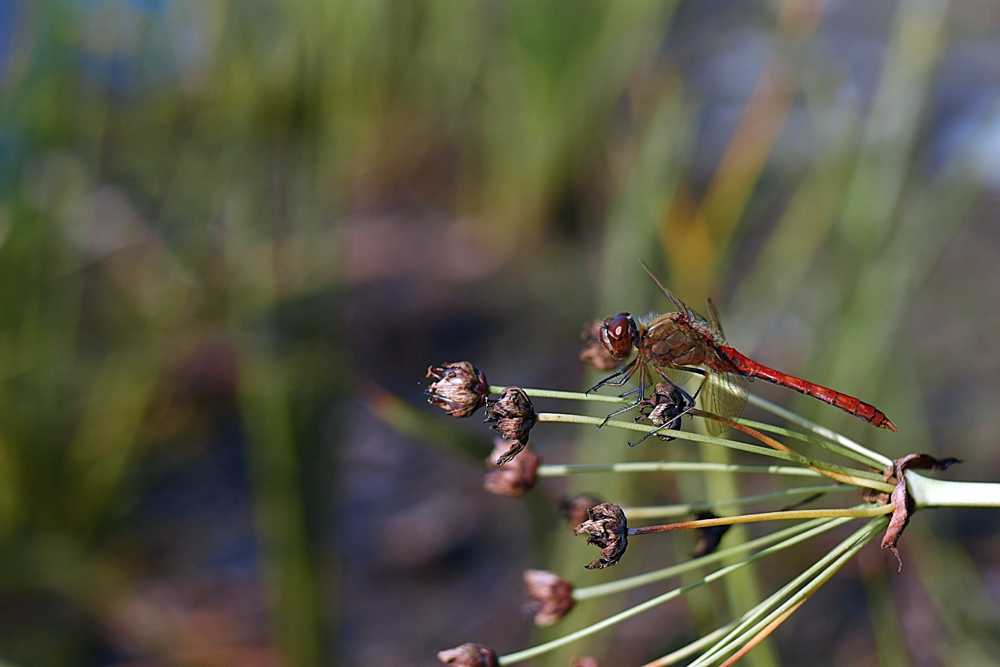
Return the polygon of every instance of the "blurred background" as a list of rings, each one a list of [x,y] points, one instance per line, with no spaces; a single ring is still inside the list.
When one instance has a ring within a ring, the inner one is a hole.
[[[669,309],[637,263],[642,258],[694,309],[714,298],[731,344],[756,360],[863,398],[888,413],[901,432],[885,434],[819,403],[771,386],[754,389],[895,458],[914,451],[962,458],[949,477],[1000,481],[1000,40],[1000,5],[990,0],[764,0],[757,2],[387,0],[3,0],[0,7],[0,656],[10,665],[433,665],[435,651],[474,640],[508,653],[654,595],[655,591],[578,609],[554,631],[535,635],[522,613],[521,570],[547,567],[584,585],[610,576],[583,570],[595,550],[567,537],[553,507],[556,496],[584,488],[622,505],[766,490],[772,479],[675,481],[671,476],[584,476],[570,483],[546,481],[521,500],[491,496],[480,485],[490,438],[478,417],[458,423],[423,402],[427,366],[469,358],[495,383],[574,390],[594,383],[578,359],[582,322],[617,313]],[[1000,656],[1000,543],[996,510],[937,510],[916,515],[901,543],[904,570],[872,544],[748,659],[748,664],[988,665]],[[565,665],[573,654],[600,655],[605,665],[640,665],[727,621],[742,604],[781,585],[833,543],[820,540],[759,568],[750,579],[647,614],[541,664]],[[545,462],[687,459],[705,454],[691,445],[650,440],[630,451],[622,435],[544,423],[532,432]],[[691,553],[689,535],[634,545],[614,577],[660,566]]]

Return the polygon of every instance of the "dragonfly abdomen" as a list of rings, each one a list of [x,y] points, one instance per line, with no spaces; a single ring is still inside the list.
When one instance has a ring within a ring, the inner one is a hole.
[[[739,372],[748,377],[762,379],[816,398],[841,409],[875,426],[893,431],[898,430],[882,411],[858,399],[817,384],[789,375],[755,362],[733,348],[726,346],[718,346],[717,350],[733,364]]]

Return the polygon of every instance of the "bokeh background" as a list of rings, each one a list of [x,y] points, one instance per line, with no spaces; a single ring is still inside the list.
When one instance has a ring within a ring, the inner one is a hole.
[[[432,665],[436,650],[474,640],[508,653],[654,594],[577,609],[561,629],[536,636],[521,613],[520,571],[547,567],[585,584],[606,576],[582,570],[593,550],[568,538],[552,506],[556,496],[583,487],[623,504],[763,489],[772,481],[599,477],[545,484],[520,500],[488,495],[480,485],[489,437],[477,418],[458,422],[423,404],[421,381],[429,364],[470,358],[494,383],[576,390],[594,381],[577,359],[582,322],[626,310],[667,309],[636,261],[643,259],[696,310],[712,295],[733,346],[765,363],[859,396],[885,410],[901,429],[887,434],[778,388],[754,388],[893,457],[919,451],[965,459],[950,476],[1000,481],[1000,5],[990,0],[546,1],[3,0],[0,13],[0,656],[11,665]],[[872,544],[747,660],[750,664],[988,665],[1000,656],[1000,543],[995,510],[939,510],[916,515],[902,542],[903,571]],[[541,664],[565,664],[575,654],[601,655],[605,665],[641,665],[724,621],[751,596],[774,589],[830,545],[821,541],[759,568],[739,589],[719,588],[643,616]],[[544,424],[534,430],[535,447],[547,462],[697,457],[697,448],[649,441],[630,451],[621,435]],[[680,535],[633,546],[620,571],[635,572],[686,557],[693,542]]]

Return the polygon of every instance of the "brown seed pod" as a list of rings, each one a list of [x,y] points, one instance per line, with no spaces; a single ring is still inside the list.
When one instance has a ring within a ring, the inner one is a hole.
[[[502,466],[513,458],[527,443],[529,431],[538,420],[529,397],[520,387],[511,386],[504,389],[499,399],[487,406],[485,413],[486,417],[485,421],[504,438],[519,443],[521,447],[513,447],[496,462]]]
[[[574,530],[574,535],[588,534],[588,544],[594,544],[601,548],[601,557],[587,565],[586,569],[600,569],[615,565],[619,562],[627,547],[627,521],[624,513],[618,505],[611,503],[603,503],[588,510],[589,520],[582,523]]]
[[[529,448],[524,446],[517,442],[513,443],[497,436],[494,440],[495,447],[488,462],[492,468],[484,477],[484,488],[493,493],[513,497],[518,497],[534,486],[537,480],[536,471],[542,459]],[[506,466],[499,466],[500,459],[505,459]]]
[[[498,667],[499,663],[495,651],[483,645],[474,643],[467,643],[457,647],[441,651],[437,655],[438,660],[443,663],[457,667]]]
[[[558,510],[572,529],[587,520],[588,516],[587,512],[591,508],[604,502],[602,499],[594,495],[585,493],[572,497],[566,497],[559,499]]]
[[[568,613],[574,605],[572,594],[573,587],[570,582],[549,571],[529,569],[524,572],[523,578],[528,593],[532,600],[525,605],[524,611],[534,616],[534,623],[541,627],[552,625]]]
[[[428,403],[444,408],[448,414],[455,417],[467,417],[487,403],[489,388],[485,375],[468,361],[446,363],[439,367],[428,367],[427,377],[436,379],[424,392],[428,397]]]

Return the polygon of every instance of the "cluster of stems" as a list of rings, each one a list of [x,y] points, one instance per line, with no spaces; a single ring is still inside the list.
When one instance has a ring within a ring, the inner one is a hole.
[[[533,470],[539,479],[587,473],[696,472],[719,471],[736,474],[764,474],[803,478],[803,484],[770,493],[731,499],[650,507],[613,507],[630,521],[695,516],[709,517],[626,529],[622,519],[620,554],[596,567],[614,565],[624,552],[625,538],[663,532],[772,521],[795,521],[790,527],[662,569],[591,586],[577,587],[566,581],[561,594],[571,597],[558,606],[562,615],[577,604],[695,572],[706,572],[703,576],[593,624],[550,641],[507,655],[492,656],[495,664],[510,665],[531,659],[606,629],[811,538],[855,520],[866,521],[811,566],[746,613],[705,636],[649,663],[646,667],[672,665],[695,657],[691,665],[730,665],[768,636],[859,550],[893,523],[900,521],[890,497],[904,482],[891,476],[904,477],[909,511],[930,506],[1000,506],[1000,485],[942,481],[897,468],[899,463],[768,401],[752,395],[749,402],[797,427],[789,428],[743,419],[731,419],[692,409],[683,415],[685,429],[668,431],[670,438],[708,444],[758,455],[772,460],[766,465],[747,465],[693,461],[663,461],[575,464],[540,464]],[[549,422],[580,424],[630,431],[643,435],[664,433],[661,426],[568,413],[532,412],[530,425]],[[488,393],[506,395],[511,389],[533,398],[593,401],[622,406],[631,401],[624,397],[489,385]],[[717,421],[757,442],[753,444],[690,430],[691,417]],[[860,491],[865,502],[855,502],[841,508],[805,509],[798,506],[824,496]],[[791,501],[792,509],[721,516],[707,513],[783,500]],[[835,463],[802,454],[775,438],[804,445],[814,445],[845,458],[848,463]],[[601,558],[609,550],[608,539],[591,537],[590,541],[605,548]],[[585,526],[600,522],[591,514],[591,519],[576,530],[596,534]],[[441,658],[450,664],[493,664],[455,661]],[[528,431],[524,430],[524,440],[508,461],[525,445]]]

